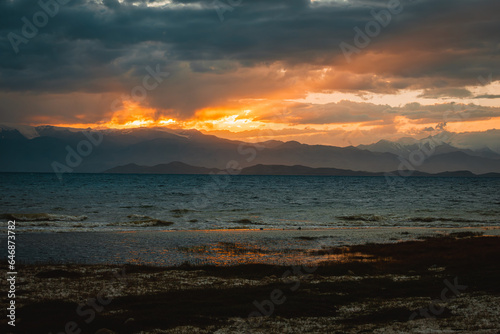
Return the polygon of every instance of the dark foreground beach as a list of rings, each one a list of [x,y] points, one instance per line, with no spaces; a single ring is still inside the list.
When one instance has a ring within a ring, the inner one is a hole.
[[[147,266],[143,265],[33,264],[19,265],[16,298],[16,329],[6,323],[10,320],[4,316],[0,323],[0,333],[275,333],[357,333],[361,332],[400,333],[500,333],[500,265],[500,237],[479,235],[470,231],[445,235],[387,244],[368,244],[309,250],[310,256],[328,254],[328,260],[301,266],[286,266],[259,264],[246,264],[226,266],[194,266],[186,264],[173,267]],[[239,253],[256,251],[225,245],[227,251]],[[7,270],[5,262],[1,270]]]

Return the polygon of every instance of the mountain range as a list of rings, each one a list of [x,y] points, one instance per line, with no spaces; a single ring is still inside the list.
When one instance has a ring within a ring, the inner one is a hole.
[[[327,168],[374,173],[390,172],[402,169],[410,169],[426,173],[436,173],[460,171],[469,171],[475,174],[500,172],[500,147],[494,146],[498,143],[494,139],[489,147],[465,144],[463,135],[449,133],[439,138],[456,138],[462,136],[459,141],[444,141],[435,136],[419,140],[404,138],[396,142],[382,141],[369,145],[342,147],[323,145],[308,145],[293,141],[284,142],[274,140],[254,144],[220,138],[202,133],[196,130],[175,130],[163,128],[111,129],[101,130],[77,129],[49,126],[0,126],[0,171],[8,172],[104,172],[118,166],[154,166],[175,162],[179,162],[193,166],[202,166],[207,169],[222,170],[229,168],[239,169],[260,165],[302,166],[313,168]],[[500,130],[490,130],[487,135],[499,138]]]
[[[200,175],[213,174],[246,175],[269,175],[318,176],[385,176],[386,173],[378,172],[380,173],[347,170],[332,168],[315,168],[298,165],[293,166],[277,165],[256,165],[236,170],[223,170],[215,168],[209,168],[193,166],[179,162],[173,162],[166,164],[161,164],[153,166],[141,166],[134,164],[125,165],[112,168],[103,173],[120,174],[194,174]],[[440,177],[473,177],[477,176],[484,177],[500,177],[500,173],[490,173],[477,175],[467,171],[444,172],[433,174],[416,171],[411,176]],[[398,176],[398,171],[394,171],[386,174],[393,176]]]

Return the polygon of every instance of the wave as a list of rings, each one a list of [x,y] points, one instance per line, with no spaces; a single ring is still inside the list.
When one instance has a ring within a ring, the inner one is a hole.
[[[88,217],[84,215],[79,216],[65,215],[58,214],[40,213],[5,213],[0,215],[1,219],[9,220],[13,220],[23,222],[49,221],[82,221],[87,219]]]
[[[132,215],[128,215],[127,217],[133,219],[154,219],[146,215],[136,214],[130,214]]]
[[[369,214],[362,214],[358,215],[355,215],[339,216],[335,218],[340,219],[346,221],[358,221],[373,222],[377,222],[382,221],[385,219],[383,217],[375,215]]]
[[[408,219],[411,222],[428,222],[426,223],[435,222],[448,222],[467,223],[476,223],[477,221],[478,220],[474,220],[462,218],[453,218],[433,217],[413,217]]]
[[[250,225],[269,225],[269,224],[261,222],[255,222],[249,219],[245,219],[247,218],[243,219],[234,220],[231,222],[237,224]]]
[[[169,211],[175,216],[181,216],[190,212],[195,212],[195,210],[185,209],[173,209]]]
[[[484,216],[491,216],[495,217],[500,216],[500,210],[469,210],[468,213],[478,214]]]
[[[130,221],[128,222],[117,222],[109,224],[109,226],[114,226],[133,227],[164,227],[169,226],[174,224],[173,222],[150,218],[148,216],[148,219]]]

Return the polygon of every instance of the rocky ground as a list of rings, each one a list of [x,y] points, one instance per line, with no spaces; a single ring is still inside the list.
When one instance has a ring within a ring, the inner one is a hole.
[[[184,266],[170,268],[141,266],[43,264],[19,266],[16,296],[16,328],[9,326],[5,317],[0,322],[0,332],[5,333],[258,333],[358,333],[362,332],[399,333],[500,333],[500,268],[497,263],[500,256],[500,237],[487,237],[470,234],[458,234],[443,237],[389,244],[375,244],[316,250],[317,254],[330,254],[330,259],[313,266],[276,266],[257,264],[246,264],[234,266]],[[3,304],[9,300],[3,295]],[[4,279],[2,286],[7,289]]]

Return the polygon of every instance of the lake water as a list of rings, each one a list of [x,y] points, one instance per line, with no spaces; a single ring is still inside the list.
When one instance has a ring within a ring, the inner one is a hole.
[[[500,226],[500,178],[435,178],[409,177],[394,183],[383,177],[289,176],[221,176],[199,175],[128,175],[106,174],[66,174],[61,182],[54,174],[2,173],[0,187],[2,198],[0,203],[1,224],[6,226],[8,219],[16,219],[18,232],[70,232],[150,230],[235,229],[297,229],[355,227],[429,227]]]

